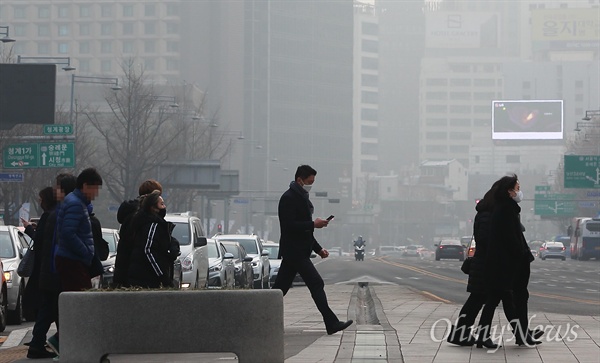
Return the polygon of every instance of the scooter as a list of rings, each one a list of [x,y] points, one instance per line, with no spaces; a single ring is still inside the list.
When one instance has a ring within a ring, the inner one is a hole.
[[[358,261],[364,261],[364,253],[365,255],[364,247],[365,249],[364,245],[362,246],[355,246],[355,260]]]

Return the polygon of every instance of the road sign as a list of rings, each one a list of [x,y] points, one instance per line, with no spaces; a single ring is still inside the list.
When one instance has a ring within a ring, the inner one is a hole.
[[[600,188],[600,156],[596,155],[564,155],[564,184],[565,188],[593,189]]]
[[[576,208],[577,204],[575,201],[575,194],[564,194],[550,193],[550,186],[535,186],[534,203],[534,214],[542,216],[572,216],[576,214]]]
[[[3,153],[3,165],[5,169],[47,168],[53,168],[57,167],[64,168],[73,168],[75,164],[74,142],[51,142],[49,143],[34,143],[9,145],[4,148]]]
[[[12,173],[0,173],[0,182],[23,182],[24,180],[24,174],[22,173],[14,172]]]
[[[48,125],[44,125],[43,130],[43,134],[46,135],[72,135],[73,133],[73,125],[71,124],[50,124]]]

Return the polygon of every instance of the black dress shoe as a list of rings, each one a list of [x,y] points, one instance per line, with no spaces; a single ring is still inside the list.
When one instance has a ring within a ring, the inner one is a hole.
[[[461,346],[472,346],[476,343],[476,339],[474,337],[470,336],[466,339],[459,339],[456,337],[453,338],[455,339],[450,339],[450,336],[447,340],[449,343]]]
[[[53,352],[48,351],[44,348],[36,348],[38,347],[29,346],[27,354],[27,358],[32,359],[42,359],[55,358],[57,355]]]
[[[542,341],[536,340],[531,336],[529,334],[526,338],[526,340],[524,341],[519,337],[515,339],[516,344],[519,346],[526,346],[531,347],[542,343]]]
[[[530,335],[533,339],[537,340],[541,338],[544,334],[545,333],[544,330],[540,329],[536,329],[532,331],[530,331]]]
[[[343,330],[350,326],[353,322],[353,320],[347,320],[349,321],[341,322],[343,321],[338,321],[334,326],[330,328],[328,326],[327,330],[327,334],[330,335],[335,334],[335,333]]]
[[[477,348],[482,348],[484,347],[490,349],[496,349],[500,347],[500,345],[496,344],[489,338],[485,340],[478,340],[476,343]]]

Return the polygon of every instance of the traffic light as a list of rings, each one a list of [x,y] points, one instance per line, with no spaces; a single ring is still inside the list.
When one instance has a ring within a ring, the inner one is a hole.
[[[218,224],[217,227],[219,233],[222,232],[222,224]]]

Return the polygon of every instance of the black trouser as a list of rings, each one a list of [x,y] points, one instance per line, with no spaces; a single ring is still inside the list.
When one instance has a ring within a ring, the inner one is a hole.
[[[518,318],[515,306],[513,292],[512,290],[495,290],[488,293],[484,308],[483,309],[479,323],[479,340],[485,340],[491,337],[491,326],[496,308],[500,301],[502,302],[505,315],[509,322],[514,322],[518,321]],[[518,326],[513,325],[513,329],[518,328]],[[516,337],[519,331],[514,331]]]
[[[486,301],[487,297],[486,293],[476,293],[472,292],[463,306],[459,313],[459,317],[456,323],[454,332],[459,335],[455,339],[463,340],[468,339],[470,335],[470,329],[473,325],[478,314],[481,309]]]
[[[58,328],[59,321],[58,320],[58,300],[59,292],[53,291],[41,290],[41,300],[32,334],[32,338],[30,346],[42,349],[46,342],[46,336],[52,323],[55,322]]]
[[[282,290],[284,296],[286,295],[297,273],[299,273],[310,291],[315,304],[322,315],[325,324],[327,328],[333,327],[339,320],[332,310],[329,307],[324,289],[324,283],[318,272],[309,258],[297,260],[283,258],[277,276],[276,280],[272,288]]]
[[[528,305],[529,293],[527,288],[530,276],[530,261],[523,261],[518,267],[513,286],[514,302],[519,324],[520,326],[516,328],[515,324],[511,324],[515,330],[527,333],[529,331],[528,310]],[[525,340],[526,335],[518,336],[515,334],[518,342],[521,339]]]

